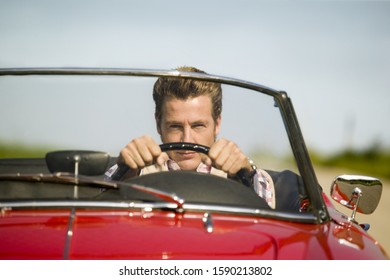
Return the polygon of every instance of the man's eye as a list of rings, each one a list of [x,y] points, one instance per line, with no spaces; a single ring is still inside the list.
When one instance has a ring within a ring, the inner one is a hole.
[[[206,126],[203,124],[196,124],[192,126],[194,127],[192,128],[203,128]]]

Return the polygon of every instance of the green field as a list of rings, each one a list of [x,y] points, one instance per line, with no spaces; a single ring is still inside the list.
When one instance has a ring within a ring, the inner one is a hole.
[[[316,165],[328,167],[338,167],[354,171],[362,175],[377,177],[380,179],[390,179],[390,151],[385,151],[377,149],[369,149],[365,150],[357,151],[351,150],[347,150],[334,155],[328,157],[314,153],[311,153],[312,160]]]
[[[47,147],[33,146],[29,147],[25,145],[16,143],[17,144],[15,144],[0,142],[0,158],[25,158],[44,157],[47,152],[50,151],[55,150],[51,147]]]

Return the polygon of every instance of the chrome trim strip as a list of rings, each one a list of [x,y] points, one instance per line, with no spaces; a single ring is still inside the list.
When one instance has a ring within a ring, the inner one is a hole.
[[[0,68],[0,76],[14,76],[37,75],[80,75],[91,76],[95,75],[106,76],[128,76],[151,77],[179,77],[190,78],[207,81],[227,84],[237,86],[262,92],[269,95],[274,96],[285,94],[274,89],[262,85],[239,79],[209,74],[171,70],[143,69],[121,68],[88,68],[78,67],[74,68],[60,67],[47,67],[49,68],[41,67],[35,68]]]
[[[302,213],[284,212],[267,209],[261,209],[227,206],[209,205],[190,203],[184,204],[182,208],[178,208],[177,203],[159,202],[154,203],[134,202],[110,202],[104,201],[100,202],[82,201],[49,201],[45,202],[35,201],[27,201],[23,202],[0,202],[0,208],[9,211],[13,208],[95,208],[101,208],[124,209],[148,209],[148,211],[157,210],[165,210],[178,211],[211,212],[251,216],[258,217],[307,223],[318,223],[316,216],[311,213]]]
[[[75,208],[72,208],[69,218],[66,235],[66,239],[64,249],[64,260],[69,259],[70,248],[71,242],[73,235],[73,226],[75,218],[75,212],[76,212]]]
[[[177,203],[168,203],[164,202],[160,203],[128,202],[95,201],[86,201],[78,200],[76,201],[27,201],[5,202],[0,202],[0,208],[32,208],[49,208],[77,207],[88,208],[88,207],[95,208],[126,208],[124,209],[133,208],[164,208],[177,209]]]
[[[204,224],[204,226],[206,230],[208,233],[212,233],[214,230],[214,226],[212,218],[212,215],[210,213],[206,212],[203,217],[202,220]]]

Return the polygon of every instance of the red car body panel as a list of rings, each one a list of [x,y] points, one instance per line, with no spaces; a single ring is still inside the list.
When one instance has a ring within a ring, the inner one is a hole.
[[[320,225],[280,221],[256,217],[211,213],[215,229],[211,232],[207,231],[202,220],[204,213],[196,212],[177,213],[169,211],[127,211],[77,210],[73,224],[73,231],[69,238],[68,256],[66,255],[67,231],[70,214],[70,210],[44,211],[11,210],[3,213],[0,220],[1,237],[0,242],[0,259],[9,259],[149,259],[268,259],[348,259],[355,258],[373,259],[383,258],[384,251],[378,246],[374,246],[371,238],[359,226],[342,223],[343,216],[339,216],[339,224],[333,221]]]
[[[2,214],[0,220],[0,229],[1,233],[0,240],[0,259],[63,259],[64,245],[66,241],[66,234],[70,211],[66,210],[64,211],[10,211]]]

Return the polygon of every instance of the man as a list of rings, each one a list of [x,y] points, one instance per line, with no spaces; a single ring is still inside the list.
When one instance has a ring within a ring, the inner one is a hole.
[[[238,180],[254,188],[257,194],[266,200],[271,207],[275,207],[274,189],[272,179],[264,170],[258,169],[253,164],[234,142],[221,138],[217,140],[221,125],[222,99],[222,92],[221,85],[217,83],[180,78],[160,77],[154,85],[153,94],[155,105],[155,117],[157,129],[163,143],[180,142],[188,142],[203,145],[210,147],[208,155],[195,152],[178,150],[176,151],[162,152],[159,145],[148,135],[133,139],[121,151],[117,163],[105,173],[108,178],[123,179],[158,171],[181,170],[190,170],[223,176]],[[181,67],[176,70],[192,72],[206,73],[193,67]],[[119,166],[126,166],[126,173],[118,176]]]

